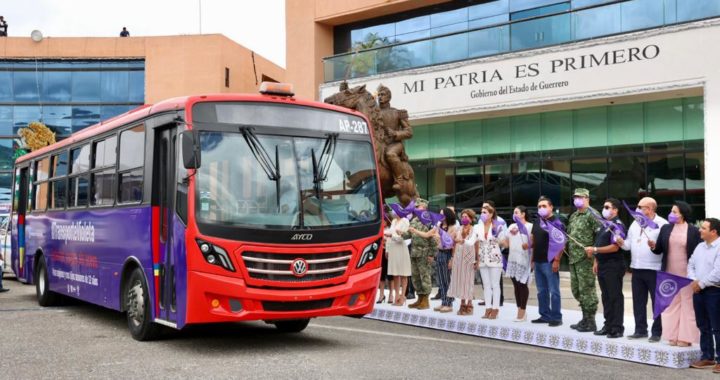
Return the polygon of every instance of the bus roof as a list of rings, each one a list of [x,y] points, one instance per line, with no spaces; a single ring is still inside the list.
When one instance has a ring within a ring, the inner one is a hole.
[[[303,100],[290,97],[271,95],[245,94],[229,93],[231,94],[213,94],[186,96],[167,99],[153,105],[149,104],[143,105],[129,111],[83,129],[56,143],[17,158],[16,163],[24,162],[30,160],[61,148],[92,137],[144,118],[150,115],[169,111],[186,109],[198,102],[248,101],[292,104],[326,109],[340,112],[349,113],[365,118],[363,114],[350,109],[320,102]]]

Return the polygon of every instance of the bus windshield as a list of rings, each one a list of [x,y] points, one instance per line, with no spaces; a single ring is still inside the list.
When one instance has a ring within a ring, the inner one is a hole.
[[[197,188],[196,217],[200,223],[228,226],[241,226],[280,229],[325,228],[377,222],[379,218],[377,185],[372,147],[369,141],[347,140],[333,136],[334,154],[327,153],[328,138],[322,138],[253,134],[254,139],[250,140],[241,132],[200,131],[202,164],[197,173]],[[263,168],[263,159],[256,153],[259,148],[271,162]]]

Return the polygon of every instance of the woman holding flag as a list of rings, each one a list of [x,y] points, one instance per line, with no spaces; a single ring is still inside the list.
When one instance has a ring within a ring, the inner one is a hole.
[[[478,252],[479,256],[478,265],[483,284],[484,296],[487,306],[484,314],[482,318],[491,319],[496,319],[499,313],[501,293],[500,281],[503,267],[503,258],[500,247],[499,241],[503,239],[507,229],[502,224],[497,221],[497,214],[494,208],[489,205],[484,205],[480,215],[480,223],[475,227],[478,237],[479,247]]]
[[[455,214],[451,209],[446,207],[441,210],[441,215],[445,218],[438,224],[439,240],[439,249],[436,260],[436,267],[438,286],[438,294],[441,300],[441,305],[433,309],[441,313],[452,312],[452,308],[453,298],[447,295],[450,278],[450,271],[449,264],[453,254],[454,242],[454,238],[456,230],[456,218]]]
[[[515,322],[519,322],[526,321],[526,308],[529,295],[528,283],[531,275],[531,265],[530,261],[531,255],[531,240],[528,231],[532,230],[533,224],[527,222],[527,211],[525,206],[519,205],[514,209],[513,216],[515,223],[510,225],[503,244],[509,247],[509,255],[507,260],[506,275],[511,278],[513,284],[515,297],[518,310]]]
[[[404,305],[405,301],[405,291],[407,288],[408,278],[411,274],[411,265],[408,247],[402,235],[408,232],[409,226],[409,222],[407,218],[401,217],[395,210],[391,214],[393,218],[390,227],[386,229],[385,234],[386,239],[385,244],[385,248],[388,258],[388,265],[387,274],[392,276],[391,288],[393,289],[396,296],[393,305],[398,306]]]
[[[701,241],[699,229],[687,221],[692,216],[692,207],[684,201],[675,201],[668,218],[669,224],[661,227],[657,241],[647,241],[654,254],[662,256],[662,262],[661,271],[682,277],[688,277],[688,262],[694,250]],[[699,342],[700,333],[697,327],[693,305],[693,292],[691,287],[684,287],[673,299],[671,303],[662,314],[662,338],[666,339],[671,346],[676,346],[686,347]]]
[[[448,297],[452,297],[460,299],[461,303],[458,315],[473,315],[473,310],[472,302],[474,295],[474,287],[475,271],[477,258],[476,247],[477,237],[474,231],[473,225],[476,215],[472,209],[464,209],[460,215],[460,226],[455,233],[455,250],[450,263],[451,275]]]

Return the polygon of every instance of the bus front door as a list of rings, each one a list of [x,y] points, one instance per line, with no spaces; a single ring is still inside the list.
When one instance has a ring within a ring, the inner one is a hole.
[[[159,220],[154,225],[158,226],[159,231],[153,231],[159,234],[159,281],[159,287],[157,295],[159,299],[159,318],[173,324],[177,324],[177,293],[178,259],[178,244],[174,244],[175,239],[174,235],[176,219],[175,211],[176,161],[177,149],[176,151],[177,130],[174,124],[172,128],[162,129],[157,129],[155,137],[155,171],[156,191],[152,191],[156,198],[152,204],[160,210],[155,215]],[[182,235],[176,238],[183,239]]]

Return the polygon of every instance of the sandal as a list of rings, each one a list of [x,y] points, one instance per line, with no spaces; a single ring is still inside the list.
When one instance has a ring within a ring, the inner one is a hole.
[[[466,315],[466,305],[461,305],[459,311],[458,309],[457,315]]]
[[[486,318],[492,320],[497,319],[497,317],[499,313],[499,309],[491,309],[490,315]]]
[[[489,318],[492,313],[493,309],[487,308],[486,307],[484,315],[480,318],[485,319],[489,319]]]

